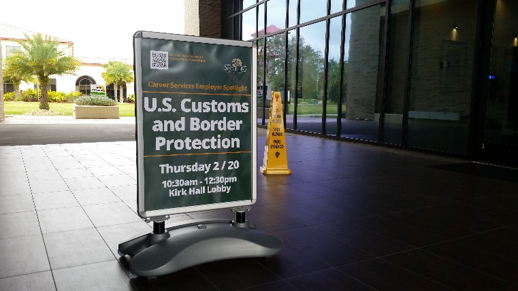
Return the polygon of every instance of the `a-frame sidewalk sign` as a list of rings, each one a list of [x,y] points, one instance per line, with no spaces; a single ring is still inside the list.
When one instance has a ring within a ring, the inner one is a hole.
[[[281,243],[276,237],[259,231],[245,219],[245,214],[256,201],[257,146],[256,107],[256,48],[253,42],[216,39],[143,31],[139,31],[134,34],[137,152],[137,208],[139,216],[148,221],[153,221],[153,232],[119,244],[119,253],[130,257],[129,265],[130,277],[155,277],[207,262],[231,258],[268,257],[280,252]],[[210,210],[229,208],[236,214],[233,220],[217,220],[187,221],[183,224],[165,229],[165,221],[173,214]]]

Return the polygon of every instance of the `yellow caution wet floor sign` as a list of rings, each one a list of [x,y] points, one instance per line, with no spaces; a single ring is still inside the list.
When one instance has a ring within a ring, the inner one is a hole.
[[[287,151],[286,147],[284,123],[282,105],[281,93],[275,90],[272,94],[267,132],[265,146],[263,164],[260,168],[261,173],[266,174],[291,174],[291,171],[288,167]]]

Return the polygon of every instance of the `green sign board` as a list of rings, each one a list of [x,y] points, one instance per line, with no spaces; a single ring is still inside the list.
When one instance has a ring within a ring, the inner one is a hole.
[[[256,147],[255,47],[252,42],[235,41],[139,31],[134,35],[137,134],[138,214],[144,218],[195,211],[246,206],[252,205],[256,199]]]

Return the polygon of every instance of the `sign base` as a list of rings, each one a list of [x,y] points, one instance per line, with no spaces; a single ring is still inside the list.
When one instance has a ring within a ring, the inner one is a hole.
[[[172,273],[193,266],[209,262],[226,259],[260,257],[271,257],[280,251],[282,243],[274,236],[255,230],[255,226],[246,222],[240,222],[224,220],[212,220],[210,221],[197,221],[187,224],[169,228],[163,233],[158,234],[152,233],[138,237],[123,243],[119,244],[119,256],[129,255],[131,258],[129,262],[130,278],[143,277],[151,278]]]

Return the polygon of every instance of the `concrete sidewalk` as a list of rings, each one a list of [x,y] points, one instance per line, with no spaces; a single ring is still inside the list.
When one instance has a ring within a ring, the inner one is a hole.
[[[35,116],[16,115],[12,116],[6,116],[6,120],[0,123],[0,146],[31,145],[39,145],[74,143],[108,142],[123,141],[135,141],[135,118],[131,117],[126,117],[119,119],[75,119],[71,116]]]

